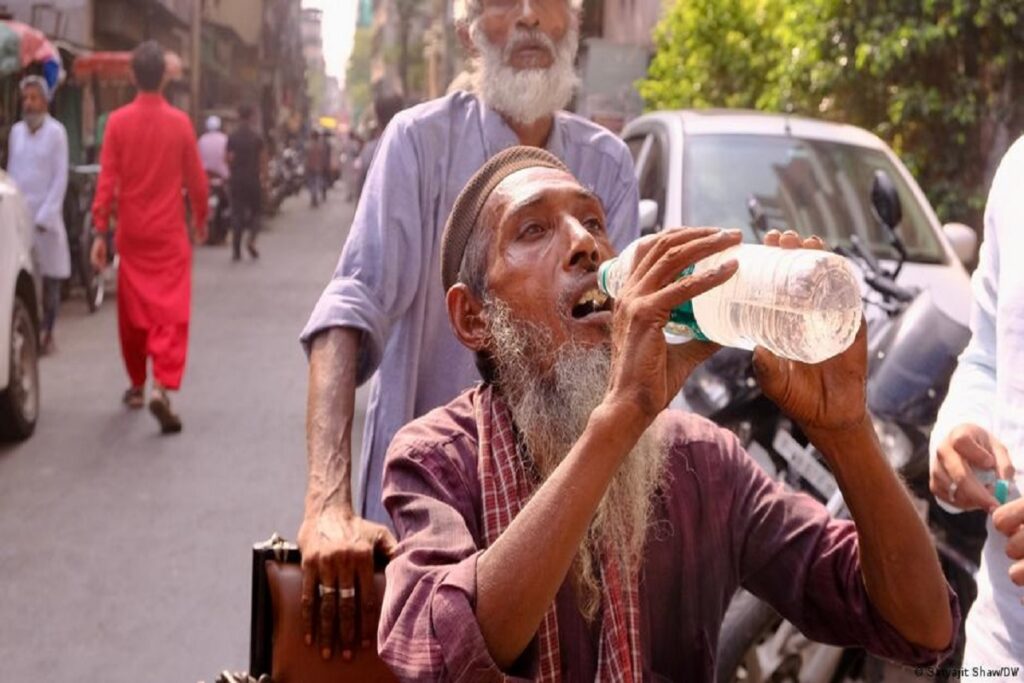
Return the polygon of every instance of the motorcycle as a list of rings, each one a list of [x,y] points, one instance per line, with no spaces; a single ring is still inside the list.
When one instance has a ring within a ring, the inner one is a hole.
[[[279,212],[281,205],[286,198],[298,194],[305,186],[305,173],[300,154],[297,150],[289,147],[284,149],[281,153],[269,160],[267,190],[264,194],[264,213],[269,216],[275,215]]]
[[[885,455],[904,481],[920,514],[927,520],[946,578],[959,596],[964,615],[977,594],[974,580],[985,535],[984,513],[949,514],[937,504],[928,487],[929,435],[958,359],[969,338],[969,329],[944,315],[927,292],[902,288],[896,280],[908,255],[896,229],[901,219],[900,201],[890,179],[879,170],[872,187],[872,205],[898,256],[894,268],[883,267],[861,240],[851,239],[851,248],[838,247],[835,251],[860,266],[868,292],[864,302],[875,314],[868,323],[868,408]],[[801,432],[761,392],[754,375],[750,352],[726,348],[696,370],[683,390],[688,408],[733,431],[764,470],[793,490],[803,491],[823,502],[834,517],[850,517],[837,484],[825,462]],[[888,664],[862,651],[812,642],[751,593],[741,590],[734,596],[722,624],[717,661],[717,682],[883,680]],[[943,667],[956,670],[962,657],[963,623],[956,650]]]
[[[223,244],[229,232],[231,219],[231,209],[226,179],[216,173],[208,172],[208,200],[209,234],[207,244],[214,245]]]
[[[306,186],[306,176],[305,169],[301,152],[295,148],[289,147],[284,152],[282,158],[283,163],[286,170],[287,186],[287,192],[288,196],[293,196],[299,194]]]

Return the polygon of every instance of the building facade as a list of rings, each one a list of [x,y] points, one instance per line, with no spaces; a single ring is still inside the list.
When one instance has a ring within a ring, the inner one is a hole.
[[[260,66],[260,53],[263,25],[261,12],[252,12],[252,0],[203,0],[202,44],[201,51],[202,73],[200,83],[202,116],[213,114],[232,120],[241,104],[260,105],[262,78]]]

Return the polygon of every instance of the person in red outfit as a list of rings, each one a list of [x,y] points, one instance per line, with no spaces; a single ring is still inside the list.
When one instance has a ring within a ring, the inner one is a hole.
[[[132,68],[138,95],[132,103],[110,114],[101,155],[101,170],[92,214],[98,235],[92,246],[92,265],[102,271],[107,261],[105,236],[115,204],[118,220],[115,238],[120,260],[118,275],[118,318],[122,354],[131,383],[122,400],[131,408],[144,407],[148,359],[152,359],[153,384],[148,407],[160,424],[163,434],[181,431],[182,421],[172,409],[167,392],[180,389],[187,351],[191,285],[191,247],[186,224],[182,188],[187,189],[199,243],[206,240],[207,188],[193,129],[187,114],[171,106],[162,96],[166,67],[163,49],[151,40],[139,46],[133,54]]]

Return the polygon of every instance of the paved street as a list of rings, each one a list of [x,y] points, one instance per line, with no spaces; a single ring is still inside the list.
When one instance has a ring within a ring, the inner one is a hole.
[[[22,446],[0,448],[0,677],[5,681],[193,682],[213,679],[222,668],[247,669],[250,605],[250,545],[276,531],[293,539],[300,521],[305,471],[304,422],[305,362],[296,338],[316,298],[333,269],[353,213],[337,188],[319,211],[310,210],[305,196],[288,200],[263,235],[261,261],[230,264],[228,247],[203,247],[195,255],[191,343],[184,387],[176,402],[186,428],[179,437],[161,437],[149,412],[126,412],[119,403],[127,381],[119,355],[114,301],[90,317],[80,296],[65,302],[57,329],[58,354],[42,361],[42,417],[35,436]]]

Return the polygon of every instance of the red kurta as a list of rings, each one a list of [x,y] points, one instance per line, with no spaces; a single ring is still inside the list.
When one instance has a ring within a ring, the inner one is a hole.
[[[101,156],[101,170],[93,209],[94,223],[98,231],[105,232],[116,203],[117,225],[115,238],[119,255],[118,300],[122,347],[134,387],[145,382],[145,356],[153,357],[154,373],[158,382],[171,389],[178,387],[184,364],[190,306],[191,248],[187,232],[182,188],[186,189],[197,224],[207,220],[207,187],[192,126],[185,113],[169,105],[161,95],[143,92],[130,104],[111,113],[106,129]],[[138,356],[141,350],[141,382]]]

